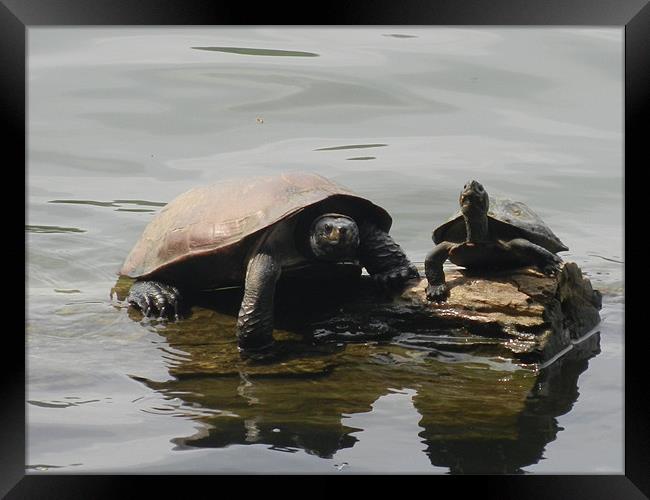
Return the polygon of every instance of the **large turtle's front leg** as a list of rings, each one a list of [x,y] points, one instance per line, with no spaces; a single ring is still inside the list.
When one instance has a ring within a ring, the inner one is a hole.
[[[164,283],[155,281],[136,281],[132,286],[126,299],[128,303],[134,305],[140,309],[144,315],[148,317],[157,316],[164,318],[173,314],[174,319],[179,319],[179,307],[181,296],[178,287]]]
[[[420,277],[418,270],[409,260],[399,245],[384,231],[371,224],[365,224],[360,229],[360,238],[359,253],[360,263],[381,286],[388,289],[400,289],[407,281]]]
[[[505,242],[505,245],[514,251],[524,261],[534,265],[540,269],[544,274],[551,275],[557,273],[562,262],[560,257],[544,248],[523,238],[518,238]]]
[[[246,273],[244,294],[237,321],[237,333],[239,349],[244,353],[265,350],[273,344],[273,319],[274,297],[276,284],[281,272],[281,267],[274,257],[266,252],[259,252],[249,260]]]
[[[445,278],[443,267],[444,262],[448,259],[450,251],[455,245],[453,242],[444,241],[434,246],[432,251],[428,254],[425,260],[425,274],[428,281],[428,285],[426,291],[426,298],[431,301],[442,302],[448,298],[449,294],[449,290]]]

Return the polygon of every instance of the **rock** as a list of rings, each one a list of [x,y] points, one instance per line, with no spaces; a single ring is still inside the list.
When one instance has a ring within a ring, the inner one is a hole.
[[[444,350],[489,351],[530,363],[544,363],[571,345],[573,341],[590,331],[600,322],[601,295],[582,274],[576,263],[568,262],[563,264],[557,276],[550,277],[530,268],[520,269],[476,276],[458,268],[446,272],[446,279],[450,289],[449,299],[443,303],[428,302],[425,296],[426,278],[410,286],[399,295],[388,300],[381,300],[369,293],[346,305],[334,316],[319,319],[311,326],[316,339],[343,339],[347,340],[403,336],[408,344],[409,334],[420,342]]]

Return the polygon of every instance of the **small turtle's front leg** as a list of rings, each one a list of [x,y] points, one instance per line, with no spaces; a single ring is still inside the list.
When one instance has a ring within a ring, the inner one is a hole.
[[[519,255],[522,260],[536,266],[546,275],[555,275],[559,270],[560,266],[563,261],[560,257],[544,248],[523,238],[517,238],[506,242],[506,245]]]
[[[408,280],[420,278],[419,272],[406,256],[404,252],[388,233],[369,223],[360,227],[360,238],[359,255],[361,264],[382,288],[390,290],[401,289]]]
[[[426,291],[426,296],[429,301],[443,302],[449,297],[449,290],[445,280],[445,276],[443,268],[443,264],[447,259],[451,250],[456,244],[444,241],[435,246],[425,259],[425,274],[428,281],[428,285]]]
[[[145,316],[150,317],[157,316],[161,318],[165,318],[171,316],[178,320],[179,316],[179,307],[181,296],[179,289],[175,286],[155,281],[136,281],[132,286],[126,299],[128,303],[133,305],[139,308]]]
[[[252,257],[249,261],[246,274],[244,295],[238,316],[237,327],[238,344],[240,352],[244,355],[266,350],[273,345],[273,316],[275,287],[281,272],[281,267],[274,257],[267,253],[261,252]]]

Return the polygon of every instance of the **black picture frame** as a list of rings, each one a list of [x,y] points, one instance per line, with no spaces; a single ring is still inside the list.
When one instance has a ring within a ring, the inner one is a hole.
[[[305,4],[301,7],[259,2],[254,5],[186,0],[0,0],[0,15],[2,110],[5,127],[5,174],[18,169],[16,165],[25,165],[25,196],[27,191],[26,140],[26,30],[31,26],[114,25],[400,25],[491,25],[617,26],[625,28],[625,156],[624,179],[648,165],[644,145],[650,95],[650,8],[647,0],[446,0],[385,0]],[[650,442],[644,373],[643,329],[631,330],[631,316],[625,314],[625,473],[620,475],[545,475],[472,477],[462,476],[436,476],[435,487],[442,482],[452,487],[455,495],[463,495],[468,487],[477,488],[482,496],[498,498],[557,498],[622,499],[647,498],[650,494]],[[173,485],[174,476],[154,476],[25,475],[25,338],[17,335],[22,318],[10,297],[16,297],[15,286],[6,287],[5,316],[11,323],[5,334],[6,349],[2,396],[2,424],[0,428],[0,494],[12,498],[107,498],[135,496],[134,487],[148,485],[152,480],[169,494],[189,492],[186,478]],[[206,482],[210,482],[205,495],[215,496],[223,486],[221,477],[204,476],[192,480],[191,492],[199,492]],[[8,238],[4,242],[11,259],[25,253],[18,246],[20,237]],[[626,213],[630,213],[631,193],[633,183],[625,182]],[[626,305],[633,309],[638,299],[626,294]],[[6,175],[6,190],[19,194]],[[24,283],[24,276],[17,271],[16,280],[4,283]],[[15,219],[15,230],[24,233],[24,226]],[[625,245],[625,258],[627,262],[629,246]]]

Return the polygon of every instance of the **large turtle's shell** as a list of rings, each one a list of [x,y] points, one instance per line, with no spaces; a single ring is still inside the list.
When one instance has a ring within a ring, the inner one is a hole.
[[[569,250],[534,211],[523,203],[501,198],[490,197],[488,215],[489,233],[493,239],[510,239],[518,237],[522,237],[554,253]],[[466,231],[464,219],[460,210],[446,222],[434,230],[432,235],[433,241],[437,244],[443,241],[447,241],[460,243],[466,241]]]
[[[342,206],[356,215],[373,221],[387,232],[393,220],[386,211],[338,184],[318,175],[303,173],[289,173],[275,176],[232,180],[193,189],[182,194],[165,206],[149,224],[123,264],[119,274],[135,278],[145,278],[170,272],[180,277],[194,274],[192,280],[201,281],[202,274],[215,272],[216,267],[225,270],[214,281],[233,280],[240,274],[246,253],[258,236],[271,226],[308,208],[322,204],[331,212]]]

